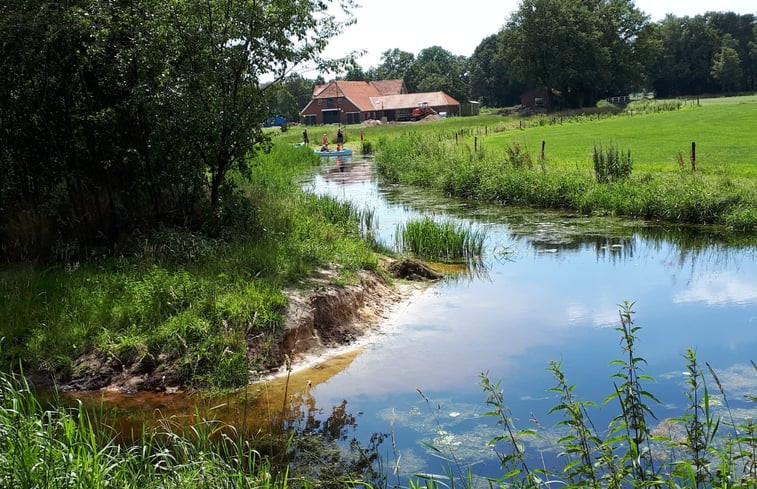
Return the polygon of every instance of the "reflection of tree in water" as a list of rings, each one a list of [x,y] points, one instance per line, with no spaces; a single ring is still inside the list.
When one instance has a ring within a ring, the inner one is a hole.
[[[345,480],[361,480],[374,483],[374,487],[383,486],[382,482],[385,475],[381,473],[379,464],[380,459],[378,450],[386,435],[382,433],[374,433],[365,447],[351,434],[357,429],[357,418],[347,410],[347,400],[332,408],[331,412],[326,418],[322,418],[323,410],[316,407],[314,398],[308,393],[300,393],[291,396],[289,404],[285,409],[280,432],[274,435],[274,443],[281,449],[273,459],[274,464],[288,468],[289,476],[289,486],[296,487],[311,485],[314,480],[322,487],[343,487]]]

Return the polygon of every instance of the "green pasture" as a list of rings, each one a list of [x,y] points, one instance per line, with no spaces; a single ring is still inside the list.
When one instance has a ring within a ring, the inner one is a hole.
[[[560,124],[529,128],[522,131],[509,131],[479,138],[480,143],[490,149],[502,149],[514,143],[525,146],[534,157],[540,156],[542,140],[545,142],[545,157],[549,165],[591,168],[592,148],[596,145],[613,144],[632,153],[635,172],[679,172],[678,155],[682,155],[685,163],[689,165],[692,142],[696,142],[696,169],[704,175],[725,175],[737,178],[751,178],[757,176],[757,111],[757,96],[744,98],[724,99],[717,103],[706,102],[700,106],[685,106],[679,110],[631,116],[625,115],[576,122],[565,120]]]
[[[683,101],[680,110],[633,115],[623,112],[615,115],[589,112],[583,115],[572,113],[528,116],[485,114],[473,117],[452,117],[431,122],[399,123],[376,126],[345,125],[346,146],[360,151],[360,132],[364,140],[376,143],[381,140],[390,140],[409,133],[434,134],[440,139],[496,151],[517,144],[531,154],[534,159],[540,157],[543,140],[545,144],[545,158],[550,166],[591,169],[592,148],[596,145],[615,145],[623,151],[631,150],[635,172],[679,172],[679,153],[686,165],[690,165],[691,143],[696,143],[696,169],[704,175],[718,175],[736,178],[751,178],[757,176],[757,102],[757,94],[742,97],[710,98]],[[311,141],[325,132],[331,139],[335,138],[337,125],[309,126]],[[302,127],[294,127],[280,136],[285,142],[300,141]]]
[[[591,169],[593,146],[613,144],[632,153],[635,172],[674,172],[679,170],[678,153],[688,166],[690,159],[691,143],[696,142],[696,167],[703,175],[724,175],[734,178],[749,178],[757,176],[757,113],[757,94],[742,97],[710,98],[684,101],[680,110],[634,115],[622,112],[618,114],[581,115],[572,113],[528,116],[485,114],[473,117],[453,117],[432,122],[400,123],[364,127],[360,125],[345,125],[347,146],[359,151],[361,130],[365,140],[375,143],[382,139],[393,139],[409,133],[432,134],[451,142],[458,133],[457,143],[473,145],[476,137],[480,146],[495,151],[517,143],[535,158],[540,157],[542,141],[545,141],[545,157],[550,166]],[[311,142],[325,133],[334,141],[337,125],[308,126]],[[283,141],[296,142],[300,140],[302,127],[295,127],[280,136]]]

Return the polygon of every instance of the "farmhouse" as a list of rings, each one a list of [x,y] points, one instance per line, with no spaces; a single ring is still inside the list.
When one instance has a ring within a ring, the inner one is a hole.
[[[410,120],[413,108],[430,107],[438,113],[445,113],[449,115],[460,115],[460,102],[443,92],[409,93],[402,79],[394,80],[364,81],[352,81],[336,80],[324,85],[315,85],[310,103],[301,111],[302,122],[309,125],[334,123],[351,124],[358,123],[371,119],[390,121]]]

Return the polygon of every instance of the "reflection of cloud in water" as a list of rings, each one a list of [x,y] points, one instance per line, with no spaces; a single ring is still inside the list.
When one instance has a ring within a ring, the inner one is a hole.
[[[587,321],[596,327],[616,327],[619,323],[618,307],[615,306],[597,310],[580,304],[571,304],[567,306],[565,314],[571,324],[582,323]]]
[[[747,304],[757,302],[757,283],[748,281],[732,273],[722,273],[705,276],[693,282],[689,288],[674,295],[673,303],[703,302],[710,305],[741,304]]]

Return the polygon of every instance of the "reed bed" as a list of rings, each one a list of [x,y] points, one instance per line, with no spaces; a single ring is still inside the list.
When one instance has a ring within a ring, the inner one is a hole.
[[[424,258],[450,261],[457,260],[469,260],[481,256],[486,236],[485,232],[472,226],[460,224],[448,219],[439,221],[429,217],[425,217],[418,219],[413,219],[403,224],[398,225],[396,233],[396,247],[400,252],[409,251]]]

